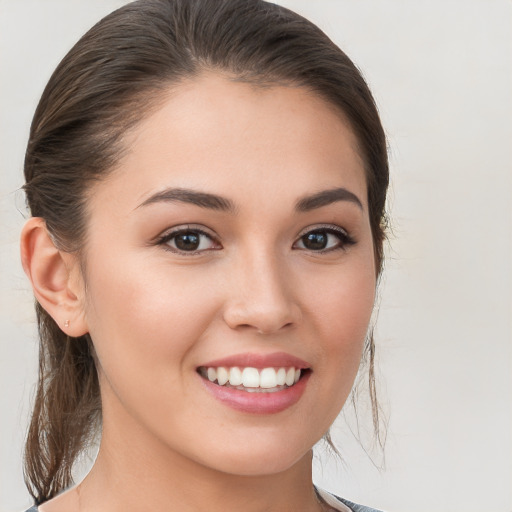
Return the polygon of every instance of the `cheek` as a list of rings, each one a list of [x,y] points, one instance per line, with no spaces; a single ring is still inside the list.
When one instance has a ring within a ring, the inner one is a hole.
[[[149,265],[135,259],[112,258],[110,263],[104,256],[101,266],[94,267],[95,272],[88,276],[88,285],[86,315],[89,328],[102,369],[107,372],[117,368],[137,374],[170,362],[177,364],[192,347],[209,323],[217,310],[214,296],[205,292],[204,286],[200,279],[190,279],[186,273],[173,272],[169,265]]]
[[[324,425],[326,429],[333,423],[343,407],[349,395],[360,366],[361,358],[373,309],[375,294],[375,279],[372,265],[369,273],[364,269],[359,273],[354,268],[349,271],[340,273],[337,279],[332,279],[324,289],[324,293],[315,294],[315,304],[309,307],[315,308],[314,335],[317,344],[318,364],[315,371],[319,388],[316,394],[318,402],[315,413],[319,425]]]
[[[374,305],[376,281],[374,269],[373,258],[353,260],[353,264],[348,265],[325,277],[315,288],[315,293],[310,293],[308,305],[314,319],[313,325],[318,343],[318,349],[323,352],[321,360],[325,363],[321,366],[331,381],[336,380],[340,385],[340,378],[343,385],[351,387],[353,379],[357,372],[369,325]]]

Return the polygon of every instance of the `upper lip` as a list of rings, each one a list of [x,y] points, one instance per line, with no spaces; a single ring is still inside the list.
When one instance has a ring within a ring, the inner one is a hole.
[[[232,355],[205,363],[199,366],[208,367],[251,367],[260,369],[270,367],[293,367],[296,369],[305,369],[310,368],[310,364],[303,360],[290,354],[283,352],[276,352],[268,354],[244,353]]]

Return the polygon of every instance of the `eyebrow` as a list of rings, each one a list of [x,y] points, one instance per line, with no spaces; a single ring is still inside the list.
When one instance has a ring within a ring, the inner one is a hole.
[[[236,211],[235,204],[230,200],[219,195],[182,188],[168,188],[152,195],[140,204],[137,208],[161,202],[182,202],[195,205],[202,208],[232,213]],[[296,202],[295,209],[300,212],[306,212],[341,201],[347,201],[355,203],[362,211],[363,207],[361,202],[355,194],[344,188],[336,188],[318,192],[312,195],[306,196]]]
[[[233,202],[223,197],[213,194],[181,188],[169,188],[152,195],[137,207],[138,208],[161,202],[182,202],[192,204],[204,208],[219,211],[235,212],[235,206]]]
[[[299,200],[296,204],[296,210],[302,212],[307,212],[340,201],[346,201],[354,203],[363,211],[363,206],[361,201],[355,194],[344,188],[335,188],[332,189],[321,191],[312,195],[306,196]]]

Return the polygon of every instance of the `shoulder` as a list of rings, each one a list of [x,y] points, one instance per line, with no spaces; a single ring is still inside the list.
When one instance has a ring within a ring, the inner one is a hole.
[[[330,493],[320,488],[316,487],[317,494],[322,498],[322,500],[336,510],[343,512],[381,512],[372,508],[357,504],[345,499],[341,498]]]
[[[335,496],[336,499],[343,503],[353,512],[380,512],[379,510],[368,507],[354,503],[350,501]]]
[[[38,508],[35,506],[32,507],[25,512],[38,512]]]

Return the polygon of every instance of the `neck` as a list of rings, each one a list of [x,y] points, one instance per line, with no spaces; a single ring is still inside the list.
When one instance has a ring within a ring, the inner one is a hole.
[[[123,424],[122,431],[109,424],[108,418],[104,418],[102,441],[99,453],[93,469],[75,491],[80,511],[111,512],[125,510],[176,510],[181,512],[241,510],[248,512],[301,510],[308,511],[321,510],[314,491],[311,472],[312,454],[311,450],[290,467],[279,473],[247,476],[230,474],[207,467],[170,450],[156,439],[150,438],[134,425]]]

